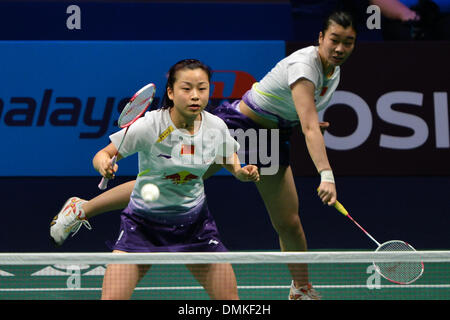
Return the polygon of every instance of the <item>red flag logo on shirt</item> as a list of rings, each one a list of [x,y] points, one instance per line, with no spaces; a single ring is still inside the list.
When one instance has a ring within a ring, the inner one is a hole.
[[[328,89],[328,87],[326,86],[324,87],[323,87],[321,92],[320,95],[320,96],[324,96]]]
[[[194,145],[188,145],[182,144],[181,149],[181,155],[193,155],[194,153]]]

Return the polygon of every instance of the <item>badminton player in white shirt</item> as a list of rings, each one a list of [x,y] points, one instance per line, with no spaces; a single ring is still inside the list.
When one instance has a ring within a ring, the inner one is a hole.
[[[208,67],[198,60],[188,59],[179,62],[173,66],[169,72],[164,108],[148,112],[129,127],[127,134],[121,147],[118,160],[138,152],[139,158],[139,173],[127,207],[122,211],[120,232],[112,248],[114,252],[214,252],[227,251],[220,238],[215,221],[209,211],[205,196],[202,176],[212,164],[218,162],[241,181],[259,181],[259,175],[257,167],[253,165],[241,166],[236,152],[240,146],[231,136],[225,123],[220,118],[204,111],[209,99],[209,90],[211,73]],[[211,299],[237,299],[237,284],[231,264],[206,264],[187,267],[204,287]],[[103,282],[102,299],[129,299],[141,277],[149,270],[150,266],[144,265],[114,265],[108,265]],[[86,218],[92,218],[80,208],[83,201],[77,198],[70,198],[54,221],[50,231],[55,242],[61,244],[75,226],[88,223]],[[111,158],[115,155],[126,129],[122,130],[110,136],[111,143],[96,154],[93,160],[94,167],[106,178],[112,178],[119,166],[111,166]],[[160,197],[152,202],[145,202],[140,192],[143,185],[151,182],[160,188]]]
[[[319,44],[301,49],[282,60],[244,95],[242,99],[216,109],[212,112],[222,118],[230,129],[266,128],[267,129],[280,129],[280,140],[268,142],[279,144],[279,169],[276,174],[268,175],[261,174],[261,179],[256,185],[268,211],[273,225],[279,236],[280,247],[284,251],[307,251],[306,237],[301,224],[299,214],[299,202],[292,171],[289,163],[290,157],[290,148],[289,139],[294,126],[300,124],[309,154],[321,178],[318,195],[324,204],[333,205],[338,198],[332,169],[327,156],[324,139],[321,131],[327,127],[328,123],[319,124],[318,111],[326,107],[338,85],[340,77],[340,67],[352,53],[356,38],[356,29],[351,16],[344,12],[335,12],[328,17],[319,36]],[[320,295],[314,289],[309,281],[307,265],[288,265],[293,278],[289,299],[319,299]],[[257,162],[258,167],[264,167],[265,163]],[[251,149],[244,151],[255,153]]]
[[[270,216],[272,224],[279,235],[280,246],[283,251],[307,251],[306,237],[300,221],[298,196],[290,164],[290,136],[294,127],[300,124],[309,154],[321,178],[318,195],[324,204],[334,205],[337,199],[337,195],[333,173],[327,155],[322,132],[329,124],[319,122],[318,111],[326,107],[338,85],[340,77],[340,67],[353,51],[356,38],[356,30],[351,16],[344,12],[335,12],[328,17],[319,36],[319,44],[301,49],[280,61],[257,83],[238,100],[230,104],[224,104],[212,111],[225,121],[229,129],[280,129],[279,141],[269,141],[266,150],[271,150],[270,144],[277,143],[279,147],[279,169],[276,174],[265,175],[261,169],[261,179],[256,185]],[[320,299],[320,295],[310,284],[307,265],[303,264],[291,264],[289,268],[293,279],[288,299],[302,300]],[[245,149],[246,157],[243,161],[247,163],[250,154],[260,154],[254,150]],[[258,160],[257,164],[260,168],[268,165]],[[207,175],[212,174],[218,167],[211,167]]]

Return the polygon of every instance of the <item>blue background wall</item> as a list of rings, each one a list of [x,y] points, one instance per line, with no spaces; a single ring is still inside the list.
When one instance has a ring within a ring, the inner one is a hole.
[[[194,55],[210,64],[215,70],[248,72],[257,81],[285,54],[284,45],[293,40],[290,7],[286,2],[275,4],[167,4],[80,3],[82,14],[82,30],[69,30],[65,27],[67,3],[33,2],[0,3],[0,112],[0,132],[3,144],[0,160],[0,186],[2,204],[0,242],[0,252],[109,251],[104,241],[116,239],[119,226],[119,212],[112,212],[92,219],[93,231],[82,230],[61,248],[54,248],[49,241],[49,223],[68,197],[76,195],[85,198],[91,198],[99,193],[97,186],[99,178],[90,166],[93,153],[107,143],[107,134],[115,130],[113,113],[103,136],[80,140],[79,132],[95,132],[94,128],[79,121],[75,127],[49,125],[51,113],[71,105],[57,103],[57,97],[76,97],[83,102],[81,111],[85,112],[88,98],[96,97],[93,119],[101,117],[107,97],[115,98],[112,112],[118,115],[119,102],[149,80],[164,84],[164,72],[178,59]],[[448,148],[433,149],[427,166],[421,166],[418,175],[410,164],[416,162],[420,166],[416,153],[407,151],[402,156],[409,159],[408,174],[375,174],[369,169],[350,174],[341,174],[343,168],[335,167],[339,198],[356,219],[379,241],[402,239],[409,242],[419,249],[449,249],[450,171],[448,164],[439,165],[439,174],[426,174],[437,154],[436,162],[448,153]],[[278,242],[255,186],[241,183],[228,176],[215,176],[205,182],[210,208],[216,219],[226,245],[232,250],[266,250],[278,248]],[[311,249],[371,249],[374,245],[353,224],[334,210],[322,205],[314,193],[320,180],[312,170],[296,175],[296,184],[300,192],[300,214]],[[390,72],[383,75],[386,79],[399,79],[391,90],[418,90],[429,82],[411,70],[411,75],[397,74],[395,67],[400,61],[394,61]],[[21,98],[33,98],[38,111],[47,89],[53,90],[45,123],[39,127],[37,110],[29,127],[7,125],[27,120],[27,112],[33,108]],[[214,81],[225,83],[226,91],[218,98],[236,99],[230,93],[235,83],[235,74],[218,72]],[[385,151],[370,143],[367,149],[376,154],[354,164],[359,168],[377,168],[376,153]],[[344,64],[342,78],[371,78],[359,66],[346,69]],[[386,63],[385,49],[371,48],[373,56],[366,60],[373,65]],[[112,186],[132,178],[134,163],[130,160]],[[192,20],[188,29],[182,20],[167,20],[180,12],[206,18]],[[402,86],[402,77],[417,77],[416,87]],[[427,61],[432,62],[433,50],[450,53],[448,42],[442,48],[434,46]],[[137,11],[140,17],[131,24],[124,18]],[[307,161],[302,158],[308,151],[296,143],[296,152],[302,155],[299,161]],[[145,61],[144,69],[126,73],[141,61]],[[401,44],[414,55],[415,43]],[[153,40],[196,40],[175,43],[157,42]],[[438,65],[442,74],[449,74],[448,65]],[[448,82],[435,90],[448,93]],[[11,118],[6,115],[13,109],[23,109]],[[349,84],[346,88],[359,92],[359,85]],[[377,40],[381,48],[390,45]],[[62,115],[59,121],[69,120]],[[347,156],[350,167],[353,159]],[[129,42],[123,40],[146,40]]]
[[[0,133],[4,138],[4,148],[13,154],[9,157],[3,157],[0,161],[0,176],[86,176],[97,175],[90,162],[85,160],[95,154],[101,146],[106,146],[109,142],[108,136],[118,130],[116,123],[121,109],[132,94],[149,82],[153,82],[157,87],[155,104],[162,99],[166,81],[166,73],[174,63],[187,57],[200,59],[217,70],[212,79],[211,94],[223,98],[232,96],[238,81],[233,70],[247,73],[252,80],[247,83],[248,87],[278,60],[286,54],[284,41],[146,41],[0,41],[0,125]],[[121,175],[135,175],[137,157],[132,161],[122,161]],[[60,150],[80,150],[70,156]],[[216,82],[222,85],[215,90]],[[36,165],[29,166],[30,161]]]

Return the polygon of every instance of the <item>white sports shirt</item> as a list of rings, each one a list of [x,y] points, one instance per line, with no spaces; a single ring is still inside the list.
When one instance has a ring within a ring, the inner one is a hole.
[[[153,214],[160,215],[185,213],[203,201],[205,196],[202,177],[210,165],[217,159],[230,156],[239,149],[239,144],[232,138],[224,121],[217,117],[205,111],[201,113],[201,123],[197,132],[192,135],[186,130],[176,128],[171,119],[169,109],[160,109],[148,112],[130,126],[120,150],[121,156],[126,157],[138,152],[139,166],[139,174],[130,199],[130,205],[135,212],[142,214]],[[160,196],[156,201],[149,203],[144,202],[139,191],[145,183],[152,183],[158,186],[160,190]],[[110,139],[117,148],[121,142],[125,129],[110,135]]]
[[[276,66],[268,73],[263,78],[260,82],[253,85],[250,94],[250,99],[263,110],[273,113],[284,119],[292,121],[298,121],[298,115],[296,111],[292,97],[290,86],[298,80],[302,78],[310,80],[315,86],[315,99],[316,107],[318,111],[326,107],[330,100],[339,83],[340,75],[340,67],[336,66],[333,74],[328,78],[323,75],[323,69],[317,46],[309,46],[293,53],[276,64]]]

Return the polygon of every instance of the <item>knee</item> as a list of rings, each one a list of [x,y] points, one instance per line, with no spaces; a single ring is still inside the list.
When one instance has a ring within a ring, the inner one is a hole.
[[[304,234],[303,230],[298,213],[296,212],[292,212],[291,214],[287,215],[283,215],[283,217],[278,217],[277,219],[273,219],[272,222],[273,225],[278,234]]]

